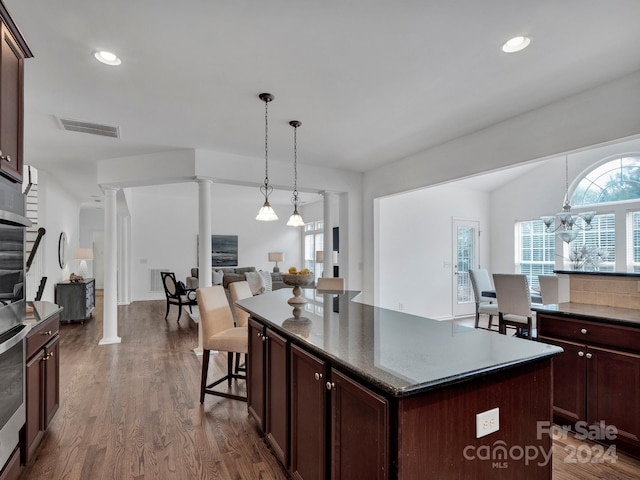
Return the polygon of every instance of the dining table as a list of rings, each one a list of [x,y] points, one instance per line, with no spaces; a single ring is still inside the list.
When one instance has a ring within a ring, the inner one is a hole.
[[[535,290],[530,290],[530,292],[531,302],[535,304],[543,304],[541,293]],[[484,290],[480,293],[483,297],[492,298],[497,298],[496,291],[494,290]]]

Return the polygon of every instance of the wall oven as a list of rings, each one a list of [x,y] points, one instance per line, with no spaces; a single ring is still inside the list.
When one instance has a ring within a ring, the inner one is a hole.
[[[26,309],[24,283],[25,277],[25,228],[32,223],[24,217],[25,201],[21,190],[15,185],[0,179],[0,469],[5,465],[19,441],[19,432],[25,422],[25,343],[24,339],[28,330],[24,324]]]

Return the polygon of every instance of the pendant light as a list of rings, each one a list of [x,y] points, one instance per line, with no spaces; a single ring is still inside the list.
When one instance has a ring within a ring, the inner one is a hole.
[[[565,158],[565,193],[562,211],[554,215],[546,216],[542,216],[541,219],[544,223],[546,232],[550,233],[554,232],[560,239],[568,244],[576,238],[579,230],[590,230],[592,227],[591,223],[597,212],[591,211],[580,213],[573,213],[569,200],[568,162],[568,154]],[[583,221],[584,225],[580,225],[577,221],[580,217]]]
[[[270,206],[268,198],[274,188],[269,185],[268,170],[268,103],[274,100],[274,96],[268,93],[262,93],[258,96],[265,104],[265,175],[264,184],[259,188],[264,196],[264,203],[256,217],[256,220],[263,221],[273,221],[278,220],[278,217],[271,206]]]
[[[296,120],[288,122],[294,129],[294,186],[293,195],[291,200],[294,206],[294,210],[292,214],[287,223],[288,226],[292,226],[296,227],[300,226],[304,226],[304,222],[301,216],[298,211],[298,206],[300,202],[297,189],[297,128],[301,126],[301,122]]]

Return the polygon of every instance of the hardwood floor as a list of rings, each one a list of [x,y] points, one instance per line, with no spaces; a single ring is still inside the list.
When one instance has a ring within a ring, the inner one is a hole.
[[[201,359],[191,351],[197,342],[197,329],[187,316],[183,315],[180,324],[176,323],[176,308],[172,307],[168,320],[164,321],[165,301],[136,302],[129,306],[118,307],[120,345],[97,346],[102,334],[102,297],[98,294],[95,318],[83,324],[62,324],[60,348],[60,407],[35,456],[35,461],[22,472],[21,479],[160,479],[283,480],[287,477],[247,414],[246,403],[207,395],[203,406],[198,401]],[[554,442],[553,476],[554,480],[628,480],[640,478],[640,462],[620,454],[616,463],[564,463],[568,448],[578,448],[584,444],[570,438]],[[226,369],[226,354],[220,354],[211,359],[217,373]],[[238,387],[243,390],[243,382],[238,382]]]

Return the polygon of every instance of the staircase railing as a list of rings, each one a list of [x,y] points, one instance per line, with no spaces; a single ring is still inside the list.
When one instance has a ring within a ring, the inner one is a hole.
[[[41,226],[38,230],[38,234],[34,242],[33,247],[27,260],[26,265],[26,271],[28,272],[30,268],[42,238],[46,233],[46,229]]]

